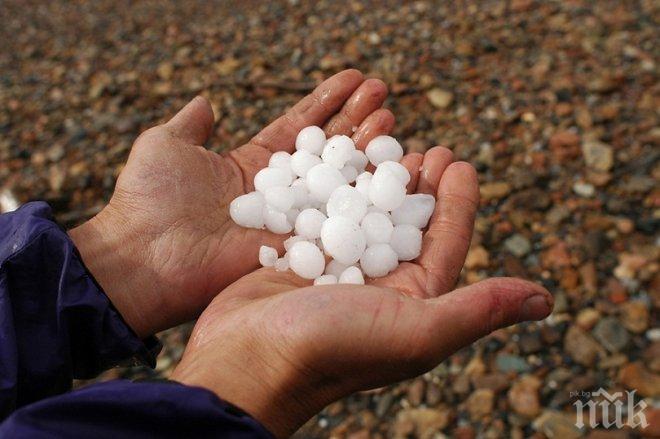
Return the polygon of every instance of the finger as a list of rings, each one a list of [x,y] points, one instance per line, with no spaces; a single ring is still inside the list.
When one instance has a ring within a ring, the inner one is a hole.
[[[196,145],[203,145],[206,141],[211,133],[214,121],[214,115],[210,103],[203,97],[197,96],[185,106],[163,126],[174,136],[188,143]]]
[[[292,151],[294,146],[296,136],[302,128],[312,125],[322,126],[332,115],[336,113],[350,96],[364,81],[362,73],[357,70],[349,69],[336,74],[323,82],[308,95],[303,98],[288,111],[265,128],[252,139],[249,143],[264,147],[274,152],[282,150]]]
[[[369,142],[374,138],[380,135],[387,135],[392,131],[395,121],[394,115],[388,109],[378,109],[365,118],[366,119],[362,122],[353,136],[353,140],[357,149],[364,150]]]
[[[424,155],[419,153],[409,153],[402,158],[400,162],[406,168],[410,174],[410,180],[407,186],[407,190],[408,194],[414,193],[417,186],[420,173],[420,168],[424,159]]]
[[[438,185],[445,170],[453,161],[453,153],[448,148],[437,146],[430,149],[425,153],[420,174],[416,192],[436,196]]]
[[[429,296],[436,296],[452,289],[463,265],[471,239],[474,221],[479,200],[479,194],[476,170],[467,162],[457,162],[448,166],[443,174],[438,188],[436,206],[427,231],[424,235],[421,255],[418,260],[427,273],[426,291]]]
[[[335,135],[346,135],[351,136],[368,115],[382,106],[387,96],[388,91],[385,83],[377,79],[366,79],[351,96],[339,112],[328,121],[324,128],[328,137]]]
[[[437,361],[497,329],[524,321],[540,320],[548,316],[553,307],[554,300],[548,291],[535,283],[513,278],[492,278],[457,290],[426,302],[429,307],[428,312],[433,317],[426,320],[423,328],[419,328],[420,332],[426,332],[432,340],[428,344],[433,345],[434,357],[432,361]]]

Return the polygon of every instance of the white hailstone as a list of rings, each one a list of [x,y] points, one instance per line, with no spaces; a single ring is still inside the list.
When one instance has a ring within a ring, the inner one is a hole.
[[[283,272],[287,270],[288,270],[289,266],[288,258],[284,257],[282,258],[278,258],[274,265],[275,270],[279,272]]]
[[[325,134],[323,130],[316,126],[309,126],[302,129],[297,135],[295,143],[296,151],[305,150],[312,154],[318,156],[322,153],[326,140]]]
[[[348,164],[343,167],[340,171],[348,183],[353,183],[356,179],[358,175],[358,172],[356,168]]]
[[[272,154],[269,160],[268,167],[273,168],[280,168],[288,170],[292,169],[291,168],[291,155],[287,152],[283,151],[279,151]]]
[[[230,204],[230,216],[235,223],[243,227],[254,228],[264,228],[264,213],[265,201],[264,196],[260,193],[255,191],[235,198]]]
[[[293,206],[296,208],[300,208],[306,205],[308,201],[308,192],[306,183],[303,178],[299,178],[294,180],[290,187],[293,191],[295,200]]]
[[[370,202],[369,197],[369,188],[371,180],[373,176],[370,172],[363,172],[356,177],[355,183],[355,187],[361,194],[367,198],[368,202]]]
[[[332,193],[326,205],[328,217],[341,216],[351,219],[358,224],[367,212],[367,199],[354,187],[348,185],[344,185],[335,189]]]
[[[355,148],[353,141],[348,136],[342,135],[335,135],[328,140],[321,155],[323,162],[331,165],[338,169],[340,169],[350,160],[352,152]]]
[[[403,202],[405,198],[406,192],[405,186],[397,176],[392,172],[386,170],[383,172],[376,172],[372,178],[369,185],[369,198],[373,204],[382,209],[387,211],[391,211],[399,207]]]
[[[391,217],[390,213],[374,205],[370,205],[368,208],[367,213],[380,213],[386,216],[391,222]]]
[[[397,254],[400,261],[409,261],[415,259],[421,253],[422,239],[422,231],[412,225],[406,224],[402,224],[394,227],[390,241],[390,245]]]
[[[389,244],[381,243],[368,247],[360,258],[360,267],[367,276],[374,278],[384,276],[398,267],[398,255]]]
[[[313,284],[316,285],[328,285],[337,284],[338,280],[336,276],[328,274],[327,274],[319,276],[315,279]]]
[[[388,160],[383,162],[379,164],[374,174],[374,175],[379,174],[385,172],[390,172],[394,174],[401,181],[404,186],[408,184],[411,178],[409,171],[400,163]]]
[[[321,229],[324,222],[327,218],[320,210],[309,208],[301,211],[295,221],[295,233],[300,236],[306,239],[313,239],[321,237]]]
[[[326,163],[322,163],[311,168],[306,175],[306,181],[309,192],[316,201],[326,203],[327,202],[332,192],[339,186],[346,184],[346,180],[338,169],[335,167]]]
[[[293,235],[284,241],[284,247],[286,251],[290,250],[290,249],[295,243],[306,240],[303,236]]]
[[[254,182],[255,189],[263,194],[267,188],[279,186],[284,186],[286,187],[290,185],[292,181],[292,175],[288,170],[279,168],[264,168],[255,175]]]
[[[364,278],[362,272],[358,267],[354,266],[350,266],[345,270],[341,274],[338,280],[338,284],[353,284],[364,285]]]
[[[389,243],[392,233],[394,227],[390,219],[382,213],[373,212],[366,214],[361,223],[361,228],[365,234],[367,245],[369,246],[380,243]]]
[[[399,162],[403,156],[403,149],[396,139],[390,136],[384,135],[376,137],[369,142],[365,150],[366,155],[371,163],[376,166],[385,161],[390,160],[395,162]]]
[[[314,279],[322,275],[325,267],[325,260],[323,255],[317,246],[310,242],[302,241],[294,244],[287,253],[290,268],[299,276],[306,279]]]
[[[353,167],[360,172],[364,171],[369,161],[366,155],[362,150],[354,149],[351,153],[351,157],[347,164]]]
[[[288,222],[293,226],[294,226],[298,215],[299,215],[300,211],[301,210],[293,208],[284,213],[285,214]]]
[[[409,224],[421,229],[426,227],[435,207],[435,199],[432,195],[424,194],[406,195],[403,203],[396,209],[391,212],[392,221],[394,225]]]
[[[340,262],[349,265],[356,263],[358,261],[366,246],[366,240],[364,235],[358,224],[348,218],[341,216],[334,216],[327,219],[323,224],[321,231],[321,238],[325,252]]]
[[[344,264],[336,260],[333,259],[326,265],[325,274],[332,275],[338,278],[344,270],[350,266],[346,264]]]
[[[259,250],[259,261],[262,266],[266,267],[270,267],[274,265],[278,258],[277,250],[271,247],[262,245]]]
[[[295,200],[294,192],[290,187],[280,186],[266,188],[264,192],[266,203],[281,212],[285,212],[292,208]]]
[[[291,160],[290,165],[292,172],[299,177],[304,178],[309,170],[316,165],[322,163],[321,158],[313,154],[306,150],[301,150],[296,152],[291,156]]]
[[[266,204],[263,210],[264,223],[267,229],[272,232],[278,234],[284,234],[288,233],[292,230],[292,226],[289,222],[285,213],[279,211],[270,205]]]

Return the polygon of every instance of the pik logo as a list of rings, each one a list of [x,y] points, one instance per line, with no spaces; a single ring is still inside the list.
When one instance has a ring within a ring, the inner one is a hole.
[[[590,395],[591,398],[585,402],[579,399],[572,404],[576,407],[576,427],[583,428],[587,425],[593,429],[601,425],[605,428],[615,427],[620,429],[626,426],[633,428],[639,427],[644,428],[649,425],[645,416],[644,411],[648,405],[645,401],[641,400],[635,404],[634,398],[636,390],[624,392],[627,394],[626,403],[623,399],[623,392],[616,392],[610,395],[605,389],[601,388],[591,393],[585,392],[576,393],[576,395]],[[588,409],[588,424],[585,424],[584,419],[585,409]],[[593,399],[599,397],[603,398],[598,402]]]

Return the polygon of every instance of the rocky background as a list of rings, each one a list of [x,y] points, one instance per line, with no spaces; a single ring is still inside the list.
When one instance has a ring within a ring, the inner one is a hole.
[[[335,403],[301,429],[299,437],[456,437],[617,438],[660,435],[660,329],[657,321],[660,293],[658,224],[660,220],[660,148],[658,60],[660,4],[653,1],[567,1],[353,2],[159,1],[97,0],[92,2],[3,0],[0,9],[0,204],[7,210],[13,200],[47,199],[63,223],[73,226],[96,213],[108,199],[136,134],[169,116],[197,93],[212,100],[218,121],[209,147],[217,151],[240,145],[322,79],[348,66],[385,80],[393,91],[388,103],[398,120],[394,135],[413,152],[441,143],[478,168],[483,201],[462,282],[469,283],[493,275],[521,276],[541,282],[555,294],[556,310],[546,321],[500,331],[462,351],[422,377]],[[577,430],[571,392],[595,390],[602,387],[610,391],[633,389],[652,406],[644,411],[651,426],[646,430]],[[117,368],[100,378],[166,376],[179,359],[191,327],[187,326],[162,334],[166,348],[155,371]]]

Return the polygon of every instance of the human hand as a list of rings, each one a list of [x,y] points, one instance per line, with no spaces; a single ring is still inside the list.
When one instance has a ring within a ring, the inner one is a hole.
[[[186,384],[205,387],[248,412],[278,436],[287,436],[327,404],[354,391],[371,388],[418,375],[432,368],[452,353],[496,329],[522,321],[545,318],[552,309],[553,300],[547,291],[533,283],[511,278],[494,278],[452,291],[456,279],[460,272],[469,244],[479,195],[475,171],[468,163],[452,163],[451,151],[437,146],[422,156],[406,156],[403,161],[411,172],[409,191],[436,194],[438,204],[423,239],[422,253],[416,261],[401,263],[395,271],[364,286],[351,285],[305,286],[311,283],[292,273],[263,268],[238,280],[215,298],[198,320],[181,363],[171,377]]]
[[[328,135],[347,134],[364,147],[365,139],[390,132],[394,117],[388,110],[380,109],[388,91],[380,80],[366,79],[357,70],[346,70],[326,80],[285,114],[255,136],[248,144],[224,154],[217,154],[202,147],[213,129],[213,113],[208,102],[198,96],[167,123],[147,130],[136,141],[109,203],[96,217],[69,232],[86,264],[127,322],[139,336],[143,337],[196,317],[218,292],[234,281],[258,267],[258,248],[263,244],[281,248],[284,237],[266,231],[241,228],[230,221],[228,204],[239,195],[251,191],[254,175],[267,164],[271,153],[280,150],[292,151],[298,130],[309,125],[323,126]],[[359,127],[353,135],[352,127]]]

